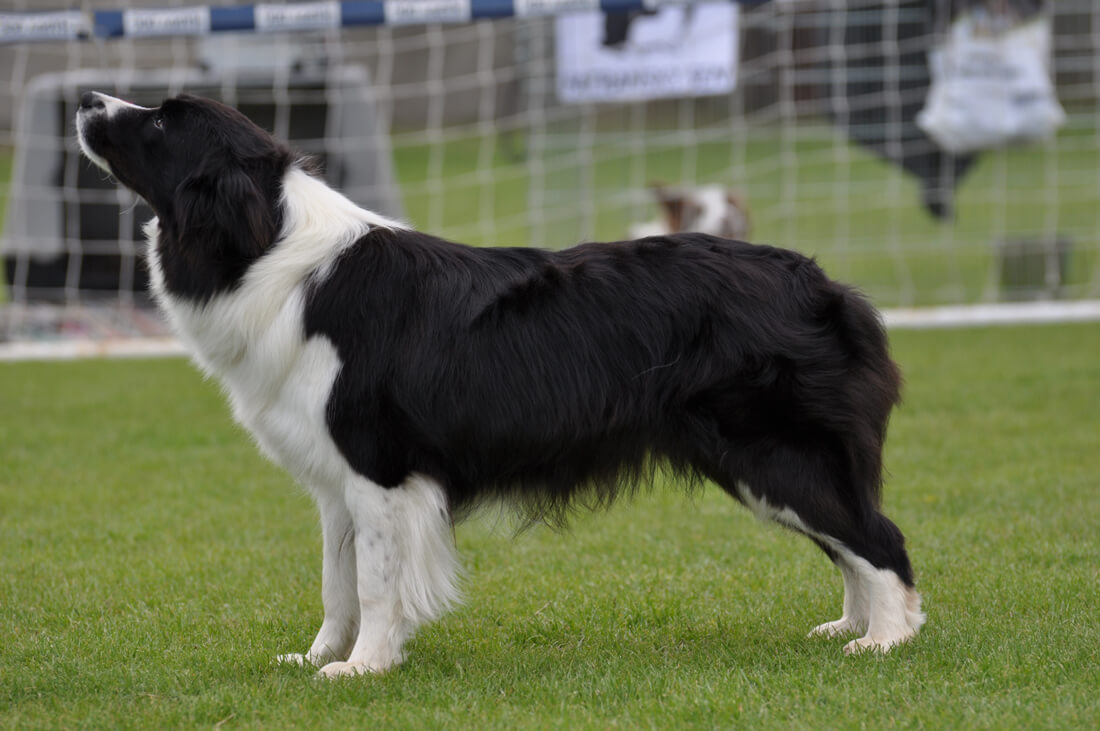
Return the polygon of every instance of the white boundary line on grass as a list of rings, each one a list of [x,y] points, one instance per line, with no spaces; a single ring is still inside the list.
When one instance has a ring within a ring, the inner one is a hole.
[[[889,329],[935,329],[1030,324],[1100,321],[1100,299],[1069,302],[1006,303],[883,310],[882,314]],[[96,358],[144,358],[185,356],[186,352],[179,340],[168,337],[153,338],[119,338],[100,340],[83,339],[0,343],[0,361],[42,361]]]
[[[83,339],[71,339],[47,341],[23,341],[0,343],[0,361],[32,361],[71,360],[93,358],[134,358],[186,356],[186,351],[179,341],[170,337],[149,338],[114,338],[101,340]]]
[[[1084,300],[1080,301],[1050,301],[1019,303],[998,303],[904,309],[888,309],[881,311],[889,329],[934,329],[989,326],[1096,321],[1100,319],[1100,300]]]

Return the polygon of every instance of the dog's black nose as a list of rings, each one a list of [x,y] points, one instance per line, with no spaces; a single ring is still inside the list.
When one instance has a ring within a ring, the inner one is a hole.
[[[101,97],[95,92],[88,91],[81,96],[80,103],[80,107],[82,110],[87,109],[105,109],[105,104]]]

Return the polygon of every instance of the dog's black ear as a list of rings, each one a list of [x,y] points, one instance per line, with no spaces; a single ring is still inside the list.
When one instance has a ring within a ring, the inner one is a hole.
[[[238,262],[245,265],[260,256],[271,246],[277,234],[277,222],[271,193],[262,187],[264,178],[260,173],[237,161],[209,160],[198,171],[187,178],[177,188],[173,215],[177,240],[185,247],[196,246],[209,247],[206,253],[222,260]]]

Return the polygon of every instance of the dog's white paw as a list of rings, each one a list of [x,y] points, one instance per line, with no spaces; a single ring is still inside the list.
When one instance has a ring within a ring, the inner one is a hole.
[[[285,664],[303,667],[307,665],[311,665],[319,667],[323,664],[324,659],[316,657],[310,654],[290,653],[276,656],[276,664]]]
[[[821,624],[813,628],[808,635],[809,637],[822,636],[830,638],[862,631],[863,628],[858,625],[858,623],[846,617],[842,617],[841,619]]]
[[[869,635],[853,640],[845,645],[843,650],[846,655],[850,655],[859,654],[867,652],[874,652],[884,654],[888,652],[894,647],[905,642],[914,635],[910,635],[892,638],[883,639],[875,638]]]
[[[355,662],[335,661],[327,664],[320,668],[318,672],[318,677],[331,678],[383,673],[383,669],[374,668],[363,662]]]

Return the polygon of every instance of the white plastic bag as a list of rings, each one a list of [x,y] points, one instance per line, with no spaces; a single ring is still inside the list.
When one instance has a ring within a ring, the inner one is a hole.
[[[1005,22],[1005,16],[980,10],[965,13],[953,22],[946,38],[931,51],[929,57],[932,82],[924,108],[916,117],[916,124],[944,150],[957,154],[1049,138],[1063,123],[1066,116],[1056,97],[1050,74],[1051,28],[1049,18],[1039,16],[1021,23]]]

